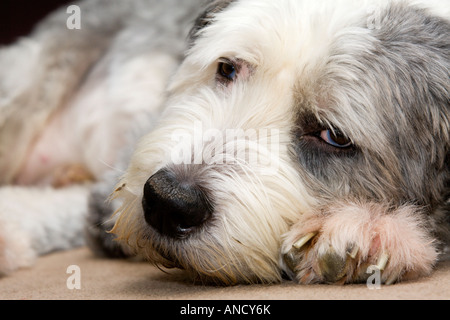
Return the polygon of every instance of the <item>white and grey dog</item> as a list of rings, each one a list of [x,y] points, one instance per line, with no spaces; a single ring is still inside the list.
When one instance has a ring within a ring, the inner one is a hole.
[[[87,215],[86,240],[95,251],[111,256],[127,256],[137,254],[160,266],[182,268],[194,279],[225,284],[280,281],[284,275],[303,283],[352,283],[367,279],[367,266],[378,266],[384,284],[428,275],[449,244],[450,208],[449,198],[450,160],[450,1],[250,0],[182,1],[133,0],[92,0],[78,3],[81,29],[68,29],[66,7],[47,18],[31,36],[0,50],[0,274],[31,264],[36,255],[83,244],[83,225]]]

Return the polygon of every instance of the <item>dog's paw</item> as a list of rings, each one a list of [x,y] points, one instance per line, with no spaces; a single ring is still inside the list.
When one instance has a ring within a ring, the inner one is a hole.
[[[36,252],[33,250],[30,239],[11,223],[7,221],[3,221],[0,218],[0,277],[7,275],[16,270],[23,267],[28,267],[34,264],[36,257]]]
[[[380,283],[391,284],[398,281],[412,279],[429,274],[438,256],[434,241],[426,230],[425,222],[421,213],[414,207],[404,207],[391,212],[382,206],[373,204],[361,205],[341,205],[319,215],[312,215],[305,217],[290,230],[285,236],[282,248],[281,257],[283,268],[294,279],[301,283],[351,283],[364,282],[377,269],[380,273]]]

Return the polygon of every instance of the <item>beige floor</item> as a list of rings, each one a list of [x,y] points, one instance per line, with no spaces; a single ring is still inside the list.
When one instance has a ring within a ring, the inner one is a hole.
[[[237,300],[256,300],[326,299],[450,299],[450,262],[440,263],[432,276],[417,281],[398,284],[390,286],[382,286],[377,290],[369,290],[365,284],[340,286],[322,285],[300,286],[288,281],[277,285],[242,285],[231,287],[222,287],[195,285],[191,283],[182,281],[179,276],[169,275],[146,263],[115,260],[100,259],[93,256],[87,248],[81,248],[70,251],[55,253],[39,258],[34,268],[20,270],[12,275],[0,279],[0,299],[175,299],[179,300],[189,299],[220,300],[224,299]],[[65,273],[70,265],[79,265],[81,289],[68,289],[67,281],[71,274]]]

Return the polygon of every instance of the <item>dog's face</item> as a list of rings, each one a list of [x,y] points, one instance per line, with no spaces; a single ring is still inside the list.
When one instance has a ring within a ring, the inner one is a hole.
[[[383,5],[370,10],[359,2],[354,7],[347,1],[314,2],[304,1],[214,1],[197,22],[187,56],[170,86],[170,98],[158,126],[139,142],[129,167],[114,195],[124,200],[113,232],[152,261],[167,267],[179,267],[200,278],[227,284],[242,282],[273,282],[282,279],[279,252],[283,235],[304,213],[318,211],[338,201],[379,201],[395,206],[412,202],[434,208],[441,202],[449,169],[445,161],[449,148],[449,41],[446,37],[450,31],[448,22],[430,16],[426,11],[400,4]]]

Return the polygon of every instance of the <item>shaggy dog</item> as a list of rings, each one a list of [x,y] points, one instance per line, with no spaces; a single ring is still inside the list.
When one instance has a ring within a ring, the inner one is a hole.
[[[192,279],[223,284],[280,282],[284,275],[301,283],[352,283],[366,280],[368,267],[375,266],[381,273],[381,281],[387,284],[428,275],[449,244],[450,50],[450,6],[444,1],[391,1],[217,0],[201,5],[202,1],[116,1],[92,0],[80,3],[81,29],[66,29],[67,12],[61,10],[48,18],[31,36],[0,52],[0,131],[0,248],[0,272],[5,273],[30,264],[36,255],[81,244],[84,217],[87,213],[86,238],[93,250],[115,257],[138,254],[159,266],[183,268]]]

